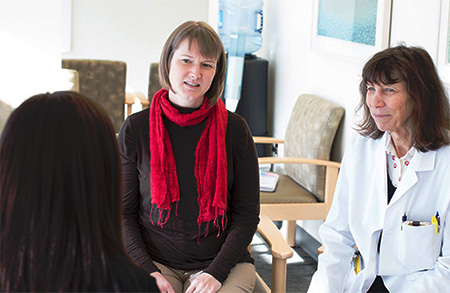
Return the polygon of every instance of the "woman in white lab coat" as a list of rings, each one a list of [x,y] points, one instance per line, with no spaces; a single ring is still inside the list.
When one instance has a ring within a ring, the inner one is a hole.
[[[319,258],[318,269],[311,282],[309,292],[450,292],[450,110],[448,98],[429,54],[421,48],[400,45],[377,53],[364,65],[360,87],[361,99],[358,109],[363,110],[362,121],[357,126],[358,134],[348,147],[344,156],[332,206],[325,223],[321,227],[319,232],[325,248]]]

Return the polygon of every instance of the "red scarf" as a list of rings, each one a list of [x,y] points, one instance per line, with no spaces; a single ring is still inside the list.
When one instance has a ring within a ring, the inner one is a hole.
[[[206,118],[207,121],[196,148],[195,155],[196,160],[195,167],[195,175],[197,182],[199,209],[199,215],[197,221],[200,229],[201,223],[212,221],[216,227],[220,227],[218,218],[222,215],[222,231],[225,226],[224,221],[227,204],[227,162],[225,146],[225,138],[228,115],[223,102],[219,99],[215,106],[210,107],[206,96],[201,108],[191,113],[182,114],[169,103],[167,90],[161,89],[153,96],[149,117],[150,134],[151,194],[152,208],[155,203],[160,213],[158,224],[162,226],[168,221],[172,204],[180,200],[180,194],[176,171],[176,166],[169,134],[163,122],[163,115],[173,122],[180,126],[196,125]],[[161,215],[164,209],[168,215],[163,220]]]

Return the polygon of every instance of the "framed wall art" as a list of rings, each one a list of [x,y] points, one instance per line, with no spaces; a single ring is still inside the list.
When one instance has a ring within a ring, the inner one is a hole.
[[[312,34],[312,48],[341,55],[361,60],[365,60],[375,53],[388,47],[389,43],[390,16],[391,14],[391,0],[314,0],[314,8]]]

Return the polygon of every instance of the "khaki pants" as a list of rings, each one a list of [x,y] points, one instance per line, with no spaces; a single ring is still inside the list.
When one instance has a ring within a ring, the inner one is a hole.
[[[231,270],[229,275],[218,292],[225,293],[252,292],[254,288],[256,275],[255,268],[251,263],[239,263]],[[162,274],[169,282],[176,293],[183,293],[188,289],[192,281],[202,272],[201,270],[189,271],[184,271],[176,269],[154,262],[156,266],[160,269]]]

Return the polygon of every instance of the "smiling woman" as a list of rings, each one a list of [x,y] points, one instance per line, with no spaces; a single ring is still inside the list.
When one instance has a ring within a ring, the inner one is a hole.
[[[445,91],[429,54],[422,48],[401,45],[378,52],[364,65],[360,87],[360,108],[363,112],[363,120],[357,126],[358,133],[344,155],[332,205],[325,223],[321,227],[319,232],[325,248],[324,253],[319,256],[318,269],[313,277],[309,292],[446,292],[450,281],[450,242],[447,236],[450,232],[450,115],[450,105]],[[407,225],[412,222],[421,224],[413,228]]]
[[[220,97],[223,91],[226,71],[225,52],[221,41],[215,31],[204,22],[188,21],[177,27],[168,38],[161,53],[160,64],[160,82],[163,88],[154,95],[150,108],[128,117],[121,129],[118,138],[121,149],[124,177],[123,225],[125,245],[130,256],[155,279],[161,292],[252,292],[255,282],[255,269],[248,248],[259,222],[259,170],[253,139],[244,119],[236,114],[227,111]]]

